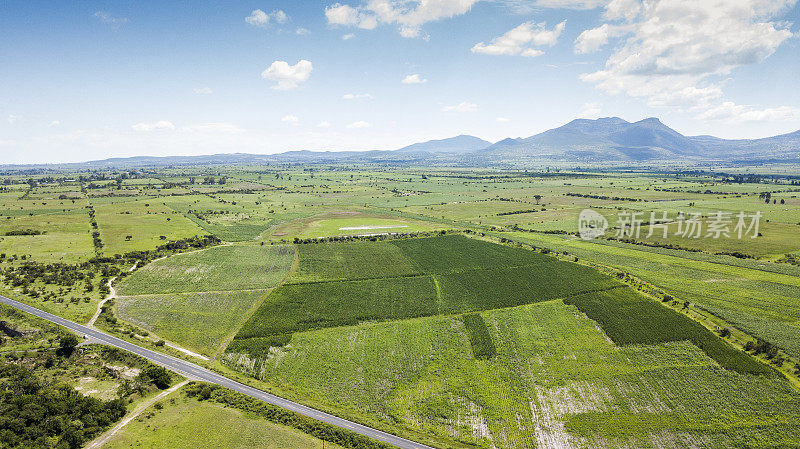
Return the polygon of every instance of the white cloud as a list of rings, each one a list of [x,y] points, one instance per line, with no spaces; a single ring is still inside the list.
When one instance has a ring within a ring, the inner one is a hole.
[[[623,19],[630,22],[636,18],[641,12],[642,6],[638,0],[611,0],[606,7],[603,17],[608,20],[614,21]]]
[[[508,118],[504,117],[497,117],[495,120],[496,122],[501,123],[506,123],[512,121]]]
[[[14,124],[20,117],[19,115],[9,114],[7,118],[8,123],[10,124]]]
[[[552,46],[556,44],[559,36],[564,31],[566,20],[557,25],[552,29],[548,30],[545,23],[526,22],[500,36],[495,38],[488,44],[481,42],[472,47],[471,52],[493,55],[520,55],[530,57],[539,56],[545,52],[532,47],[548,46]]]
[[[602,111],[601,104],[596,102],[592,102],[588,103],[584,103],[578,116],[581,118],[597,118]]]
[[[259,27],[266,27],[273,21],[279,24],[284,24],[289,20],[288,15],[281,10],[275,10],[271,13],[267,13],[260,9],[255,9],[251,13],[245,20],[248,24]]]
[[[349,40],[355,38],[355,34],[351,33],[349,33],[342,36],[342,40]]]
[[[311,34],[311,31],[307,29],[302,27],[298,27],[295,33],[298,35],[307,35]]]
[[[326,7],[325,14],[330,25],[353,26],[365,29],[374,29],[378,24],[397,25],[401,36],[408,38],[421,36],[420,28],[426,23],[448,18],[467,13],[478,0],[368,0],[355,7],[339,3]]]
[[[368,128],[372,126],[372,124],[368,122],[364,121],[357,121],[347,125],[348,130],[349,129],[357,129]]]
[[[142,131],[146,132],[153,131],[157,131],[174,130],[175,128],[174,124],[169,121],[157,121],[159,122],[147,123],[139,123],[132,125],[132,129],[136,131]]]
[[[347,93],[349,94],[343,94],[342,99],[348,100],[359,99],[374,99],[374,96],[370,94],[366,93],[358,94],[353,94]]]
[[[595,52],[607,44],[610,37],[614,36],[619,32],[620,28],[606,23],[599,27],[583,31],[576,40],[574,50],[576,54],[585,54]]]
[[[606,62],[604,69],[582,75],[581,79],[609,93],[622,93],[645,100],[648,105],[696,110],[713,110],[722,104],[722,79],[738,67],[760,63],[772,54],[781,44],[792,36],[787,23],[774,19],[796,0],[653,0],[639,3],[628,0],[615,0],[610,3],[606,12],[606,18],[626,21],[618,29],[608,28],[625,37],[624,43],[616,49]],[[576,51],[588,51],[602,45],[603,38],[600,34],[592,39],[581,34],[586,39],[576,42]]]
[[[756,109],[746,105],[740,105],[727,101],[717,106],[707,110],[695,117],[701,120],[714,120],[723,121],[732,124],[736,124],[745,122],[776,121],[796,121],[800,120],[800,109],[795,107],[783,106],[774,108]]]
[[[450,112],[475,112],[478,110],[478,106],[476,104],[464,101],[456,105],[448,106],[444,106],[441,111]]]
[[[193,93],[200,95],[208,95],[213,94],[213,90],[209,87],[204,87],[202,88],[197,88],[193,89]]]
[[[265,70],[261,74],[262,78],[272,80],[278,83],[271,88],[278,90],[288,90],[296,88],[301,83],[306,81],[310,76],[313,66],[311,62],[306,60],[300,60],[296,65],[290,65],[285,61],[275,61]]]
[[[315,126],[318,128],[328,128],[332,125],[327,121],[321,121]]]
[[[61,122],[58,120],[53,120],[55,121],[50,121],[52,122],[48,125],[51,127],[56,127],[61,125]]]
[[[420,84],[427,83],[428,80],[423,78],[418,74],[413,74],[406,76],[401,82],[401,83],[406,84]]]
[[[110,14],[106,12],[101,11],[97,11],[92,15],[103,23],[111,25],[119,25],[127,22],[129,19],[122,17],[115,17]]]
[[[281,120],[282,122],[295,124],[299,123],[299,119],[297,116],[293,115],[285,115]]]

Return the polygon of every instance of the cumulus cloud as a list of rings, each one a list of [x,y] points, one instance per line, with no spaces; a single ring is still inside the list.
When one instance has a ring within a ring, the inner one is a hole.
[[[19,115],[11,114],[9,114],[7,118],[7,122],[10,124],[13,124],[17,122],[17,121],[20,117]]]
[[[287,22],[289,18],[287,14],[281,10],[275,10],[271,13],[267,13],[261,9],[257,9],[252,11],[250,15],[245,18],[245,22],[253,26],[262,27],[267,27],[272,22],[279,24],[283,24]]]
[[[195,94],[202,95],[208,95],[213,94],[213,90],[209,87],[205,87],[201,88],[197,88],[193,89],[193,93]]]
[[[508,118],[504,117],[497,117],[495,120],[496,122],[501,123],[506,123],[512,121]]]
[[[61,122],[58,120],[54,120],[50,122],[49,126],[52,127],[56,127],[61,125]]]
[[[778,47],[793,35],[787,23],[775,18],[797,0],[655,0],[642,2],[634,0],[611,0],[603,17],[620,22],[605,28],[601,27],[582,33],[576,42],[576,53],[588,52],[601,47],[612,37],[623,37],[624,41],[610,56],[602,70],[581,75],[581,79],[608,93],[622,93],[642,99],[650,106],[697,110],[714,110],[723,104],[722,79],[738,67],[760,63],[775,52]],[[764,114],[750,114],[754,116],[767,116]]]
[[[262,78],[272,80],[278,83],[271,88],[278,90],[290,90],[296,88],[301,83],[305,82],[310,76],[313,66],[311,62],[306,60],[301,60],[294,65],[290,65],[285,61],[276,60],[265,70],[261,74]]]
[[[287,115],[283,117],[282,117],[281,121],[285,123],[290,123],[295,124],[299,123],[299,119],[297,116],[293,115]]]
[[[401,83],[406,84],[420,84],[425,83],[429,80],[423,78],[418,74],[410,74],[412,75],[407,75],[401,82]]]
[[[348,130],[349,129],[359,129],[368,128],[372,126],[372,124],[368,122],[364,121],[357,121],[347,125]]]
[[[328,128],[332,125],[327,121],[321,121],[315,126],[318,128]]]
[[[714,120],[723,121],[732,124],[736,124],[746,122],[771,121],[796,121],[800,120],[800,109],[795,107],[784,106],[773,108],[759,109],[746,105],[735,104],[734,102],[727,101],[717,106],[707,110],[697,116],[698,119],[705,120]]]
[[[467,13],[478,0],[368,0],[354,7],[346,4],[338,3],[326,7],[325,14],[329,24],[341,26],[351,26],[366,29],[373,29],[380,24],[391,25],[396,25],[402,37],[413,38],[421,35],[421,27],[426,23],[448,18]]]
[[[153,131],[174,130],[175,128],[174,124],[169,121],[157,121],[159,122],[145,123],[143,122],[132,125],[132,129],[136,131],[141,131],[146,132]]]
[[[307,29],[302,27],[298,27],[295,33],[298,35],[307,35],[311,34],[311,31]]]
[[[488,44],[481,42],[472,47],[471,52],[492,55],[519,55],[529,57],[535,57],[543,54],[544,52],[533,47],[552,46],[556,44],[559,36],[564,30],[566,21],[563,21],[553,28],[548,30],[545,23],[526,22],[500,36],[495,38]]]
[[[476,104],[464,101],[456,105],[448,106],[444,106],[441,111],[448,112],[475,112],[478,110],[478,106]]]
[[[355,38],[355,34],[351,33],[349,33],[342,36],[342,40],[349,40]]]
[[[519,14],[529,14],[539,11],[544,8],[561,9],[577,9],[581,10],[590,9],[594,9],[605,5],[609,0],[494,0],[509,7],[515,12]]]
[[[599,27],[583,31],[578,37],[575,42],[574,50],[576,54],[585,54],[594,52],[600,49],[608,43],[609,39],[621,33],[624,29],[619,27],[610,25],[606,23]]]

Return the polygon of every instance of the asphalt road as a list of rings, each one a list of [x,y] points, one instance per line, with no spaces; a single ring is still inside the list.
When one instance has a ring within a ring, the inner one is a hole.
[[[150,350],[109,335],[105,333],[54,315],[33,307],[5,297],[0,295],[0,302],[54,323],[104,344],[116,347],[138,355],[193,380],[203,381],[219,385],[274,405],[347,430],[405,449],[432,449],[430,447],[375,429],[352,422],[282,398],[243,384],[195,364]]]

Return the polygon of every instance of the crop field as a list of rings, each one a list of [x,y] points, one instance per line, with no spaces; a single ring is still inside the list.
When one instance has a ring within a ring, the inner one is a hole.
[[[766,445],[796,440],[800,429],[798,395],[780,378],[740,374],[721,368],[695,345],[682,341],[655,344],[618,346],[611,342],[595,323],[574,307],[557,300],[479,313],[497,351],[493,357],[474,358],[469,330],[459,316],[438,316],[295,333],[290,344],[263,357],[226,353],[226,362],[279,388],[346,410],[360,410],[366,418],[403,427],[408,430],[486,447],[515,448],[564,446],[597,447],[657,447],[671,442],[680,446],[699,443],[709,447],[728,447],[758,438]],[[636,427],[632,419],[639,416],[654,427]],[[718,428],[702,424],[717,420],[729,423]]]
[[[559,236],[541,236],[530,234],[518,234],[515,239],[550,248],[557,251],[567,251],[581,258],[592,260],[622,269],[661,288],[678,299],[697,304],[756,336],[774,344],[796,356],[800,355],[800,269],[787,265],[767,264],[728,257],[713,258],[706,254],[622,244],[587,242],[574,238],[566,238]]]
[[[153,294],[245,290],[263,290],[275,287],[287,274],[294,260],[294,250],[291,246],[281,245],[258,246],[252,245],[226,245],[174,256],[154,262],[140,269],[120,283],[119,293],[126,296]]]
[[[179,343],[189,349],[205,355],[213,355],[220,347],[228,336],[238,328],[251,309],[268,294],[270,290],[253,290],[251,291],[202,292],[129,296],[122,296],[116,302],[116,312],[120,318],[145,329],[167,340]]]
[[[0,293],[84,324],[97,311],[98,301],[109,293],[104,287],[113,277],[118,298],[107,312],[120,321],[119,335],[126,337],[125,322],[150,333],[151,343],[160,339],[215,359],[208,366],[253,376],[249,381],[292,399],[438,448],[531,448],[800,447],[800,383],[793,376],[800,349],[800,188],[788,178],[766,177],[742,183],[705,170],[615,171],[598,164],[584,169],[562,166],[538,170],[323,165],[310,167],[290,165],[186,166],[122,170],[53,171],[53,175],[9,174],[0,187]],[[228,409],[179,395],[175,401],[133,423],[112,442],[112,447],[199,446],[207,434],[229,447],[316,447],[320,442]],[[746,239],[677,236],[675,223],[668,237],[648,236],[648,225],[629,242],[613,238],[613,228],[600,240],[579,239],[577,216],[590,207],[614,223],[621,212],[640,212],[647,222],[651,213],[702,213],[705,229],[716,211],[761,213],[760,236]],[[187,237],[213,235],[215,246],[183,254],[164,246]],[[609,275],[618,269],[673,297],[665,302],[642,295],[629,286],[630,277]],[[777,360],[748,354],[739,347],[760,340],[783,350]],[[3,343],[3,349],[35,349],[58,344],[33,334],[22,341]],[[727,170],[795,176],[796,170],[777,164]],[[114,395],[110,384],[87,380],[77,386]],[[225,436],[206,418],[243,432]],[[719,338],[726,327],[735,334]]]
[[[356,324],[363,321],[397,319],[444,314],[456,314],[524,304],[614,287],[619,284],[593,270],[525,249],[505,246],[457,235],[380,242],[326,243],[300,245],[298,271],[288,284],[277,289],[261,306],[238,333],[236,340],[258,339],[316,328]],[[238,347],[247,347],[256,352],[268,350],[237,342]]]

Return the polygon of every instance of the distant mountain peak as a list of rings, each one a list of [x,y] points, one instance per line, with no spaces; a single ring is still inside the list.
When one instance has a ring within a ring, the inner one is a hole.
[[[469,135],[462,134],[454,137],[417,143],[398,149],[397,152],[405,153],[412,152],[443,153],[461,153],[470,152],[488,147],[492,143],[476,137]]]

